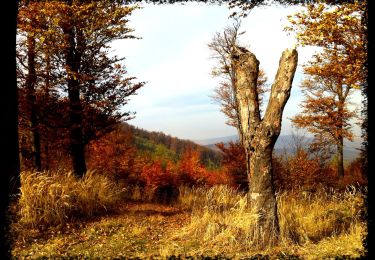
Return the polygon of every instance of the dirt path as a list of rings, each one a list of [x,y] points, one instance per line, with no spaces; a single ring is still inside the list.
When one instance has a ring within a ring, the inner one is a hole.
[[[169,242],[171,236],[176,233],[185,225],[190,222],[190,213],[177,207],[152,203],[128,202],[120,205],[116,213],[111,215],[103,216],[83,222],[72,223],[59,230],[51,230],[40,233],[34,231],[35,235],[30,237],[31,232],[26,232],[18,237],[13,251],[13,255],[20,258],[57,257],[106,257],[110,258],[123,256],[132,257],[148,258],[153,255],[158,255]]]
[[[148,220],[156,225],[147,228],[148,233],[144,234],[153,241],[158,240],[163,236],[177,231],[185,225],[190,221],[190,213],[177,207],[166,205],[151,203],[125,203],[120,210],[121,217],[134,216],[140,217],[143,219]]]

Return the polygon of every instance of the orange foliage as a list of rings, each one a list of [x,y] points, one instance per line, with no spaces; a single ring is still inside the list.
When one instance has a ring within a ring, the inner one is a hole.
[[[367,37],[366,35],[367,27],[366,23],[361,20],[365,17],[366,1],[354,1],[356,2],[332,6],[327,5],[322,2],[309,4],[308,3],[307,8],[298,13],[288,17],[291,25],[285,28],[288,31],[294,31],[299,42],[302,46],[307,45],[311,45],[323,47],[323,53],[315,56],[325,58],[332,55],[336,55],[335,59],[329,58],[329,63],[325,63],[325,70],[318,71],[321,73],[328,73],[331,75],[342,75],[343,79],[342,83],[353,88],[357,88],[365,82],[367,77],[367,70],[365,66],[367,51]]]
[[[89,168],[95,169],[102,173],[107,174],[119,180],[126,180],[127,183],[138,183],[141,168],[143,164],[143,160],[137,156],[136,148],[132,145],[132,136],[130,131],[126,131],[119,129],[117,129],[98,140],[90,143],[88,151],[89,158],[88,159],[88,164]]]
[[[200,159],[200,154],[198,151],[194,150],[187,150],[182,156],[182,157],[178,165],[178,169],[177,170],[179,177],[180,182],[186,185],[190,186],[202,184],[205,182],[206,175],[206,171],[203,165],[201,164]]]
[[[235,185],[235,181],[233,177],[226,169],[221,169],[223,170],[215,171],[207,171],[206,169],[205,184],[206,186],[223,185],[227,185],[232,186],[235,188],[239,188],[237,187],[239,186]]]
[[[340,179],[335,168],[335,165],[321,165],[318,157],[311,158],[311,154],[302,149],[297,151],[295,155],[287,157],[273,157],[274,178],[274,182],[277,190],[289,190],[299,188],[312,191],[316,190],[319,186],[323,186],[338,189],[344,189],[349,185],[358,185],[363,186],[367,185],[367,180],[364,173],[362,159],[359,158],[349,164],[346,168],[344,178]]]
[[[343,186],[351,185],[352,184],[367,185],[367,177],[364,168],[363,169],[364,163],[363,158],[360,157],[350,163],[346,168],[345,174],[343,179],[342,181]]]
[[[141,177],[144,182],[146,186],[152,190],[156,189],[157,187],[170,185],[171,186],[178,186],[178,183],[177,176],[173,170],[174,169],[174,165],[170,162],[169,162],[165,165],[160,161],[156,161],[150,163],[143,166],[142,170]]]
[[[336,171],[330,167],[321,165],[318,158],[311,158],[311,154],[300,148],[294,155],[286,157],[273,157],[274,178],[276,189],[281,190],[290,190],[298,188],[304,188],[302,189],[313,191],[320,185],[328,186],[331,187],[336,186],[338,177]]]
[[[320,169],[318,160],[309,159],[307,152],[303,150],[299,150],[296,155],[288,160],[288,164],[289,168],[288,167],[287,173],[289,178],[293,179],[292,183],[296,183],[301,186],[307,187],[309,188],[318,182]],[[291,184],[289,181],[289,185]]]
[[[244,190],[248,190],[248,180],[246,170],[246,157],[244,149],[239,142],[229,142],[227,146],[223,143],[216,144],[222,153],[222,166],[227,173],[233,180],[235,187]]]
[[[313,55],[313,57],[303,68],[306,77],[301,86],[306,98],[301,106],[303,110],[291,120],[298,127],[306,128],[309,132],[322,135],[333,144],[337,145],[337,167],[340,177],[344,176],[343,151],[343,139],[353,140],[353,134],[351,128],[351,121],[357,114],[348,107],[349,101],[348,99],[354,90],[366,85],[367,71],[365,64],[367,55],[367,48],[366,25],[362,20],[365,14],[366,4],[360,1],[341,5],[329,6],[322,3],[309,4],[306,9],[288,18],[291,24],[286,30],[295,32],[299,43],[303,45],[310,45],[322,47],[321,51]]]
[[[221,184],[226,184],[231,185],[232,181],[232,178],[225,169],[219,170],[209,170],[205,168],[201,161],[200,157],[200,152],[196,150],[187,150],[182,156],[180,161],[177,166],[176,170],[180,183],[187,186],[195,186],[200,185],[211,186]]]
[[[102,173],[110,176],[117,180],[121,180],[127,184],[137,184],[152,192],[164,187],[173,187],[174,190],[180,185],[192,186],[203,185],[211,186],[217,184],[232,184],[232,179],[227,170],[221,170],[211,171],[207,170],[201,161],[201,152],[197,150],[187,150],[182,156],[179,162],[175,163],[171,161],[153,160],[142,155],[137,154],[137,150],[133,143],[133,138],[130,130],[118,129],[89,144],[88,161],[89,168],[95,169]]]
[[[137,151],[133,144],[133,139],[130,131],[116,130],[91,143],[88,152],[89,167],[94,168],[103,173],[123,182],[128,185],[137,184],[149,191],[155,199],[164,198],[168,192],[175,195],[180,185],[193,186],[210,186],[224,184],[244,190],[248,190],[248,181],[246,173],[245,152],[239,143],[230,142],[227,146],[222,143],[216,145],[222,153],[222,168],[215,170],[209,170],[202,165],[200,152],[196,150],[187,150],[182,156],[179,162],[156,160],[152,161],[137,155]],[[301,187],[306,190],[314,191],[320,184],[327,187],[342,188],[351,184],[367,185],[367,181],[362,168],[362,162],[360,158],[354,161],[347,167],[344,179],[339,181],[337,173],[333,166],[321,164],[320,157],[303,149],[298,149],[294,155],[278,157],[273,156],[273,171],[274,183],[277,190],[289,190]]]

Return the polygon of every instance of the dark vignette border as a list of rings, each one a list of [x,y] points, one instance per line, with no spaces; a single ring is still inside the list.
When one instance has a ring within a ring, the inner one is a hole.
[[[1,129],[0,142],[1,159],[0,164],[0,220],[2,227],[0,230],[0,259],[10,259],[10,245],[5,236],[6,231],[8,226],[7,221],[6,210],[9,204],[10,196],[10,182],[12,176],[16,176],[19,172],[17,121],[18,106],[17,102],[16,63],[15,55],[17,19],[17,8],[19,0],[9,0],[2,3],[2,7],[3,13],[0,17],[0,24],[3,25],[1,30],[2,56],[0,60],[1,67],[0,72],[0,131]],[[370,134],[374,129],[369,120],[372,116],[370,102],[374,90],[372,86],[374,82],[372,74],[368,73],[368,78],[367,83],[362,91],[365,98],[364,103],[365,105],[362,113],[365,119],[363,126],[363,136],[367,136],[367,142],[365,142],[363,147],[368,159],[368,163],[365,166],[368,178],[367,212],[368,234],[363,240],[368,252],[364,259],[375,259],[374,236],[373,203],[373,192],[372,188],[374,179],[374,162],[370,159],[370,155],[374,153],[373,140]],[[243,11],[240,15],[246,16],[254,7],[263,5],[272,4],[292,5],[297,4],[313,3],[317,0],[273,0],[271,4],[266,0],[154,0],[112,0],[121,3],[127,4],[138,3],[171,4],[189,2],[196,2],[214,5],[220,5],[228,2],[230,7],[239,7]],[[372,43],[369,32],[371,31],[371,17],[369,13],[375,2],[367,1],[367,11],[364,16],[363,23],[368,29],[367,33],[368,43],[368,56],[365,64],[368,72],[371,68],[373,52],[371,48]],[[355,2],[352,0],[325,0],[330,4],[337,4]]]

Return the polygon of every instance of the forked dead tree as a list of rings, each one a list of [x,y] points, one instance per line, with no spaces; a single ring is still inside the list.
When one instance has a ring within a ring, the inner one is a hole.
[[[258,224],[258,228],[255,233],[255,238],[258,238],[267,243],[278,236],[279,230],[279,225],[277,215],[277,208],[275,195],[272,178],[272,152],[276,141],[280,133],[283,109],[290,95],[293,80],[297,65],[298,55],[295,49],[290,50],[288,49],[283,52],[279,62],[279,67],[273,84],[271,90],[269,101],[263,118],[260,117],[259,102],[257,88],[257,82],[259,71],[259,63],[254,54],[242,47],[236,47],[236,51],[232,58],[235,69],[236,77],[235,83],[241,131],[244,139],[243,144],[246,152],[247,172],[249,180],[250,188],[249,192],[251,204],[259,215]]]

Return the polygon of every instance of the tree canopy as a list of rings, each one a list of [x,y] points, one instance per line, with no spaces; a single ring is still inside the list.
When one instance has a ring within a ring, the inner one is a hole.
[[[337,165],[339,176],[343,176],[344,169],[343,164],[343,139],[353,140],[353,134],[351,130],[352,119],[357,115],[348,108],[348,97],[353,91],[364,87],[367,79],[367,68],[365,64],[367,57],[367,39],[365,35],[366,28],[363,24],[362,18],[366,7],[364,3],[354,2],[354,3],[332,6],[323,3],[307,5],[306,10],[289,17],[290,25],[285,30],[295,32],[299,44],[316,46],[321,47],[321,51],[316,53],[310,61],[304,65],[304,73],[306,77],[301,86],[305,95],[305,101],[300,105],[303,109],[301,113],[295,116],[292,120],[295,125],[305,128],[316,135],[316,141],[322,141],[327,140],[337,146]]]

